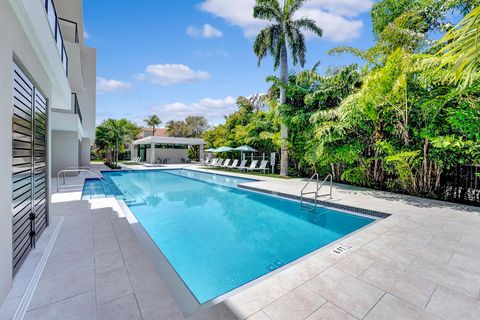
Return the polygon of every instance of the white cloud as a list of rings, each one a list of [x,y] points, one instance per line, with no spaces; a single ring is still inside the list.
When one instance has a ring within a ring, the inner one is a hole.
[[[84,31],[84,37],[85,39],[89,39],[91,36],[85,29]]]
[[[341,42],[359,38],[364,24],[362,20],[349,20],[341,15],[337,15],[320,10],[307,8],[302,11],[304,15],[316,21],[323,31],[325,37],[334,42]],[[308,40],[314,37],[314,33],[307,32],[306,36]]]
[[[193,70],[189,67],[185,65],[181,64],[159,64],[155,65],[148,65],[145,71],[146,75],[140,74],[135,76],[139,80],[146,78],[153,83],[161,85],[166,86],[174,84],[186,83],[190,83],[198,81],[210,79],[210,75],[208,72],[200,70]]]
[[[131,84],[117,80],[112,79],[108,79],[101,77],[97,77],[96,80],[96,87],[97,93],[109,92],[123,90],[129,89],[131,88]]]
[[[186,30],[187,35],[194,37],[211,38],[215,38],[222,37],[223,35],[222,31],[219,30],[215,28],[209,24],[204,24],[202,28],[200,29],[192,25],[188,26]]]
[[[370,0],[311,0],[305,3],[306,8],[319,9],[335,15],[339,15],[347,17],[356,17],[365,12],[369,12],[374,2]]]
[[[201,10],[214,14],[215,16],[222,17],[230,23],[237,26],[241,27],[244,31],[245,36],[249,37],[255,35],[264,24],[264,23],[252,17],[253,7],[255,0],[244,0],[240,1],[236,0],[206,0],[199,5]]]
[[[228,115],[236,110],[236,101],[233,97],[229,96],[227,98],[221,99],[204,98],[196,102],[190,103],[177,102],[160,106],[156,106],[152,108],[152,111],[159,115],[162,119],[182,120],[187,116],[191,115],[198,116],[204,116],[212,123],[216,124],[222,122],[224,119],[224,115]]]
[[[201,33],[201,30],[200,30],[196,27],[192,25],[189,25],[186,30],[186,34],[192,37],[199,37]]]
[[[297,13],[298,17],[307,17],[315,20],[319,26],[323,29],[325,38],[331,41],[338,42],[346,41],[358,38],[363,27],[363,21],[358,16],[369,11],[373,3],[373,0],[313,0],[306,3],[304,7]],[[208,12],[223,18],[230,23],[243,28],[245,37],[253,37],[269,22],[254,19],[252,15],[255,0],[206,0],[199,5],[201,10]],[[312,34],[307,34],[308,39],[312,37]]]
[[[204,24],[203,29],[203,37],[208,38],[222,37],[223,35],[222,31],[219,30],[215,28],[209,24]]]

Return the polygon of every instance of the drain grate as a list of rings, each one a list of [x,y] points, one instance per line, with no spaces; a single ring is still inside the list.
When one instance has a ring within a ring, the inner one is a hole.
[[[340,243],[337,247],[332,250],[332,253],[339,255],[343,254],[352,248],[353,246],[347,243]]]

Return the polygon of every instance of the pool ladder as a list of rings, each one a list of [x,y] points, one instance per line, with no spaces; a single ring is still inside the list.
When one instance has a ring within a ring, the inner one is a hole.
[[[319,197],[329,195],[330,199],[332,199],[333,178],[333,174],[329,174],[322,180],[324,181],[320,182],[318,173],[315,173],[308,181],[301,190],[300,198],[301,202],[301,205],[303,205],[305,195],[314,194],[314,203],[316,208],[317,206],[317,201]],[[323,186],[324,186],[327,181],[329,181],[329,193],[327,194],[319,194],[319,192]],[[314,181],[316,182],[316,186],[315,191],[305,191],[305,189]]]

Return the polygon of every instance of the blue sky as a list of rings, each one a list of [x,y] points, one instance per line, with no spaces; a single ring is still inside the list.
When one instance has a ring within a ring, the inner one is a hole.
[[[257,59],[252,49],[255,34],[263,27],[262,23],[250,17],[254,0],[211,0],[151,1],[125,0],[120,1],[106,0],[84,0],[84,15],[87,45],[97,48],[97,123],[109,117],[119,118],[124,117],[139,123],[148,115],[157,113],[164,122],[182,119],[187,115],[205,115],[212,124],[222,123],[224,115],[236,110],[234,102],[238,96],[264,92],[269,88],[264,78],[275,73],[271,59],[264,60],[261,67],[257,67]],[[373,42],[369,12],[372,4],[371,0],[311,0],[300,14],[315,19],[324,32],[324,38],[308,37],[307,69],[320,60],[322,72],[331,65],[345,65],[356,60],[347,56],[336,57],[328,56],[326,52],[333,47],[345,45],[367,49]]]

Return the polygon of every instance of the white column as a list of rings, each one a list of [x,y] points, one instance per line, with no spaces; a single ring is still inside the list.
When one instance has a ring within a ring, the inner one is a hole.
[[[199,149],[199,160],[202,161],[204,160],[204,145],[202,144],[200,144]]]
[[[156,162],[155,147],[155,143],[151,143],[151,150],[150,154],[151,156],[150,163],[153,164]]]

